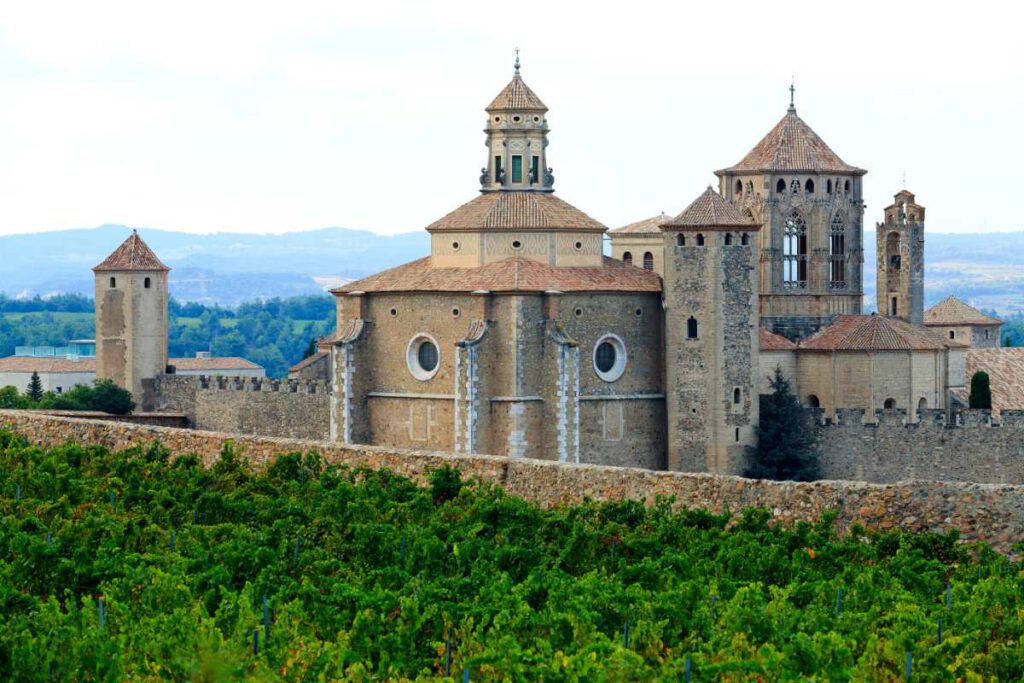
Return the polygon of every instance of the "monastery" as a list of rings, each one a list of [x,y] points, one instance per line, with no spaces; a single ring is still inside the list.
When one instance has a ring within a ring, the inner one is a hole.
[[[863,315],[864,209],[862,194],[865,170],[844,162],[798,115],[793,100],[781,120],[739,162],[716,171],[718,185],[696,193],[678,214],[655,216],[612,230],[557,195],[548,156],[548,108],[523,79],[517,57],[513,78],[486,107],[486,151],[477,196],[427,226],[432,249],[423,258],[336,288],[337,330],[316,355],[293,368],[293,381],[319,379],[330,385],[329,437],[341,442],[676,470],[736,473],[756,447],[760,395],[768,392],[767,378],[780,366],[807,407],[820,409],[823,420],[837,420],[844,409],[861,409],[869,423],[877,410],[900,411],[911,424],[921,415],[962,405],[969,347],[999,347],[999,323],[952,297],[924,312],[924,208],[908,190],[899,191],[876,225],[879,314]],[[155,256],[136,259],[123,274],[106,262],[97,269],[97,370],[142,394],[144,407],[160,402],[150,388],[166,362],[166,269]],[[160,294],[160,306],[144,307],[149,287]]]

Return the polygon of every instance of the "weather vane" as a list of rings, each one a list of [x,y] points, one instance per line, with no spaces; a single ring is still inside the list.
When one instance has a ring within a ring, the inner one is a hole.
[[[516,56],[514,65],[516,73],[518,73],[520,69],[520,63],[519,54],[520,50],[517,46],[515,49],[515,54]]]

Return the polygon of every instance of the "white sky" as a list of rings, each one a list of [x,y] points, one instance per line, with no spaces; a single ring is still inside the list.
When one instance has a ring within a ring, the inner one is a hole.
[[[871,228],[907,173],[908,186],[928,208],[928,228],[937,232],[1024,229],[1017,206],[1024,158],[1024,55],[1020,10],[1010,3],[887,2],[657,2],[599,3],[391,2],[92,2],[5,2],[0,10],[0,234],[93,226],[108,222],[178,230],[279,232],[339,225],[391,233],[419,229],[476,195],[484,155],[484,107],[511,77],[514,46],[522,47],[523,77],[550,108],[550,158],[558,195],[612,227],[660,212],[677,213],[715,179],[711,171],[737,162],[785,113],[791,73],[796,75],[798,112],[846,162],[867,168],[865,228]]]

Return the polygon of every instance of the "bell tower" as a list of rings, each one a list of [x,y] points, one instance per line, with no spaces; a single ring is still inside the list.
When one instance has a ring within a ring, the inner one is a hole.
[[[884,222],[876,224],[877,282],[877,306],[879,314],[902,319],[913,324],[923,324],[924,244],[924,227],[925,207],[916,203],[914,194],[905,189],[895,195],[893,204],[884,209]]]
[[[546,117],[547,107],[525,83],[520,74],[520,63],[517,49],[513,78],[486,109],[488,118],[485,129],[488,152],[487,166],[481,169],[481,192],[492,192],[505,190],[520,191],[553,192],[553,173],[547,165],[546,154],[548,127]]]

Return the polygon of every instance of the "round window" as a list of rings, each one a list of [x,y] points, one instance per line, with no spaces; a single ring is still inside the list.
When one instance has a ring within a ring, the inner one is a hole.
[[[577,251],[582,250],[583,246],[583,244],[581,241],[577,241],[574,243],[574,247]]]
[[[389,311],[389,313],[392,317],[397,316],[398,312],[396,308],[391,308]]]
[[[627,358],[624,344],[621,338],[613,334],[606,334],[598,340],[594,347],[593,358],[594,369],[599,378],[607,382],[613,382],[617,380],[624,374]]]
[[[461,245],[458,241],[454,241],[453,243],[452,241],[452,249],[456,251],[459,250]]]
[[[513,121],[518,123],[521,119],[521,117],[517,115],[515,116],[513,116]]]
[[[452,313],[453,317],[459,317],[461,314],[460,308],[456,307],[452,308]]]
[[[407,365],[410,372],[416,379],[423,381],[431,379],[436,375],[440,364],[440,349],[435,339],[429,335],[420,333],[410,341],[407,351]]]
[[[521,249],[522,245],[521,241],[515,239],[512,243],[512,248],[517,250]]]

